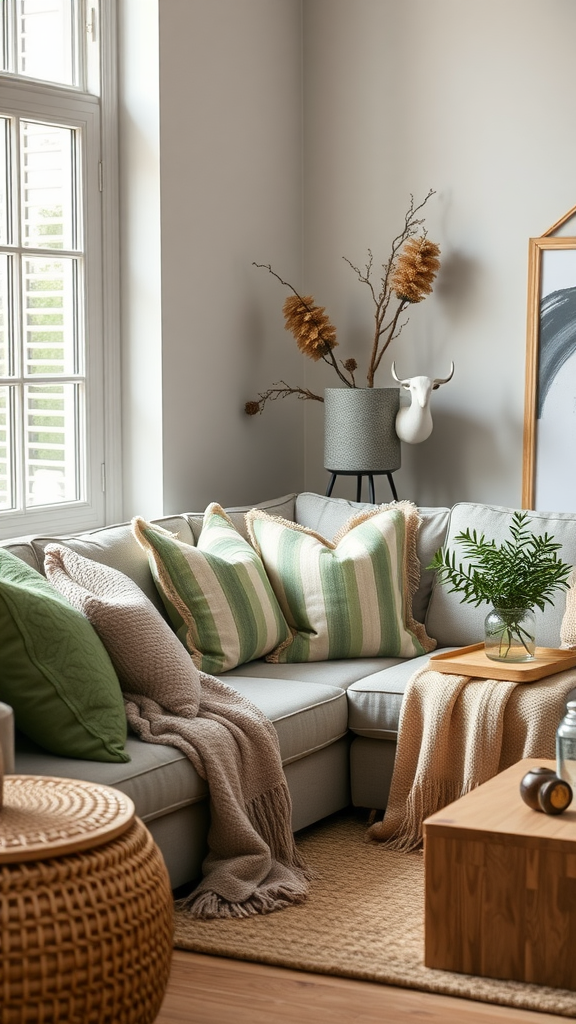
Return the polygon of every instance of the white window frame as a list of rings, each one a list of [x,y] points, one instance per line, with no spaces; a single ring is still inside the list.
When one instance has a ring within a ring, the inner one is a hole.
[[[83,187],[86,199],[85,214],[86,292],[85,320],[86,410],[86,500],[70,503],[60,503],[40,509],[0,510],[0,539],[33,534],[45,535],[75,533],[117,521],[122,518],[121,453],[120,316],[118,214],[118,148],[117,135],[116,0],[105,0],[100,11],[97,3],[88,3],[90,46],[100,34],[100,66],[98,75],[90,74],[89,87],[99,78],[100,97],[77,89],[0,74],[0,110],[8,115],[32,117],[66,126],[79,126],[85,137],[85,158],[82,165]]]

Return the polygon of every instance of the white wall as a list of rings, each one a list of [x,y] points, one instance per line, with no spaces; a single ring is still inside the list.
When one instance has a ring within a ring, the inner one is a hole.
[[[384,358],[377,383],[390,387],[389,367],[393,358],[403,377],[419,373],[445,377],[452,358],[457,368],[453,380],[433,395],[434,432],[421,446],[403,446],[403,465],[396,478],[400,495],[424,504],[450,504],[458,500],[478,500],[518,506],[521,496],[528,237],[541,234],[576,202],[576,65],[576,3],[564,0],[304,0],[305,191],[305,286],[328,311],[339,330],[340,357],[353,354],[365,367],[373,312],[369,293],[340,258],[343,254],[362,266],[368,246],[381,261],[387,258],[390,241],[401,227],[410,192],[422,198],[431,186],[438,191],[427,207],[428,236],[441,244],[443,267],[434,295],[411,310],[409,325]],[[308,437],[306,486],[323,490],[321,407],[307,403]],[[314,389],[336,385],[327,367],[308,366],[308,381]],[[377,500],[388,500],[389,489],[383,478],[378,483]],[[340,480],[334,494],[352,494],[352,484]]]
[[[243,403],[280,378],[320,390],[337,382],[327,366],[306,361],[283,328],[281,308],[287,291],[251,261],[266,262],[326,307],[339,332],[339,357],[353,354],[365,367],[374,311],[368,292],[340,257],[362,264],[369,246],[381,262],[402,222],[410,191],[421,198],[431,186],[438,192],[426,209],[429,235],[442,246],[443,267],[433,296],[412,309],[409,324],[383,362],[378,383],[389,387],[392,358],[402,374],[446,375],[452,358],[457,366],[453,381],[433,394],[434,431],[426,443],[403,447],[403,465],[396,477],[400,495],[427,505],[474,499],[517,506],[521,496],[528,237],[542,233],[576,202],[576,63],[573,58],[576,4],[567,0],[209,0],[118,0],[121,14],[124,353],[125,515],[203,507],[209,501],[248,503],[292,489],[324,490],[322,405],[290,399],[269,406],[261,417],[246,418]],[[340,480],[334,494],[353,494],[353,482]],[[387,483],[377,481],[377,500],[389,498]]]
[[[214,499],[222,504],[249,503],[303,487],[303,416],[297,403],[278,403],[274,417],[246,417],[243,405],[285,372],[303,373],[299,359],[282,327],[282,288],[266,272],[252,267],[252,261],[271,263],[300,284],[302,259],[301,0],[146,0],[136,13],[133,0],[121,0],[126,19],[156,19],[159,26],[158,175],[160,202],[160,321],[137,325],[144,350],[161,344],[161,364],[149,368],[155,380],[151,405],[161,404],[162,465],[156,459],[141,477],[144,488],[153,475],[152,490],[165,512],[202,508]],[[147,203],[128,203],[124,271],[130,307],[138,298],[133,283],[149,253],[133,224],[147,225]],[[148,414],[132,391],[127,397],[130,406],[126,461],[141,475],[142,466],[134,460],[138,422]],[[137,169],[133,138],[129,140],[130,154],[123,170],[125,198]],[[136,323],[126,338],[128,380],[137,381],[134,359]],[[126,490],[126,516],[142,508],[143,495],[134,487]],[[125,31],[121,63],[131,60]],[[144,91],[156,85],[154,64]],[[133,73],[134,57],[125,75]],[[156,114],[151,103],[151,125]]]
[[[122,359],[123,500],[125,517],[136,513],[151,517],[162,512],[162,448],[163,426],[162,378],[160,173],[158,46],[158,0],[123,0],[119,5],[119,125]]]

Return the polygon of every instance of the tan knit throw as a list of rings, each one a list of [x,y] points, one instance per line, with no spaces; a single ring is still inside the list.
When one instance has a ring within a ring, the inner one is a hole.
[[[212,676],[199,672],[179,639],[135,583],[113,568],[86,558],[60,545],[48,545],[44,564],[49,581],[93,624],[108,652],[121,682],[128,724],[144,742],[169,745],[181,750],[208,784],[210,796],[209,852],[203,864],[203,878],[195,891],[179,904],[196,918],[243,917],[270,912],[305,900],[308,888],[303,862],[296,848],[291,825],[291,800],[282,766],[277,733],[262,711],[235,689]]]
[[[384,818],[369,828],[368,837],[384,842],[389,848],[407,852],[421,847],[423,831],[422,826],[424,819],[524,757],[555,758],[555,733],[565,710],[567,696],[576,685],[575,670],[565,671],[536,682],[522,684],[444,674],[424,667],[412,676],[407,686],[400,714],[397,750],[389,799]]]
[[[210,794],[209,852],[203,863],[203,879],[190,895],[176,904],[199,918],[242,917],[271,912],[305,900],[308,888],[302,861],[295,846],[291,825],[291,802],[280,758],[277,735],[271,722],[241,694],[214,677],[200,673],[200,702],[197,717],[189,718],[167,714],[162,704],[141,695],[124,693],[127,721],[144,742],[168,744],[181,750],[190,760],[200,776],[208,781]]]

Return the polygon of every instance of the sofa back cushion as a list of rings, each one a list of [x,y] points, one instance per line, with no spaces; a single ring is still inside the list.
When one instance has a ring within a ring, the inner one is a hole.
[[[35,551],[32,542],[33,537],[20,537],[16,539],[0,542],[0,549],[6,550],[17,556],[29,566],[39,571],[42,571]]]
[[[484,620],[489,610],[488,605],[483,604],[478,607],[461,603],[461,594],[449,592],[449,588],[435,582],[426,619],[427,632],[438,641],[438,647],[467,645],[481,642],[484,638]],[[509,529],[514,509],[477,503],[457,503],[450,513],[446,544],[455,553],[457,563],[468,564],[460,546],[453,541],[456,536],[468,528],[475,529],[479,535],[484,534],[487,540],[495,540],[498,545],[509,538]],[[529,528],[536,536],[549,532],[560,545],[559,557],[570,564],[576,564],[576,513],[530,512]],[[553,597],[553,605],[547,605],[544,612],[536,609],[536,645],[556,648],[560,647],[560,629],[566,602],[565,591],[558,591]]]
[[[248,534],[245,519],[245,514],[254,507],[262,509],[271,515],[279,516],[286,520],[295,521],[296,494],[292,493],[262,502],[256,505],[236,506],[224,510],[236,529],[244,539],[248,540]],[[191,512],[186,514],[195,542],[198,542],[202,529],[204,517],[204,512]]]
[[[429,564],[434,553],[443,543],[447,528],[450,509],[446,508],[419,508],[420,524],[416,545],[417,554],[420,564],[420,582],[413,599],[413,617],[420,622],[424,622],[432,589],[434,574],[424,568]],[[296,497],[296,521],[306,528],[310,529],[331,540],[349,518],[358,510],[375,507],[367,503],[361,503],[304,492]]]
[[[44,574],[44,551],[49,544],[63,543],[72,550],[83,556],[117,569],[134,581],[165,617],[164,607],[151,573],[147,556],[132,534],[131,523],[117,524],[71,536],[64,534],[49,536],[25,536],[6,541],[0,547],[4,547],[36,570]],[[200,536],[204,513],[191,512],[156,519],[151,522],[175,535],[186,544],[194,545]],[[295,518],[295,493],[264,501],[256,506],[291,521]],[[244,515],[253,505],[231,507],[225,510],[239,533],[247,540],[247,535]]]
[[[163,611],[163,606],[151,574],[146,554],[133,536],[130,524],[119,524],[70,537],[36,537],[31,541],[43,571],[45,549],[49,544],[62,543],[82,556],[115,568],[133,580],[153,603],[157,609]],[[159,526],[175,534],[185,543],[193,544],[194,540],[187,519],[181,516],[170,516],[153,521]]]

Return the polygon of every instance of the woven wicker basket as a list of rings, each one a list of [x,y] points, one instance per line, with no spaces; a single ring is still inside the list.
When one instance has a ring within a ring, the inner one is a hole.
[[[168,980],[172,951],[173,920],[172,899],[167,872],[161,855],[146,827],[136,817],[123,834],[96,847],[69,854],[16,863],[0,863],[0,911],[2,919],[0,966],[0,1024],[150,1024],[157,1016]]]

